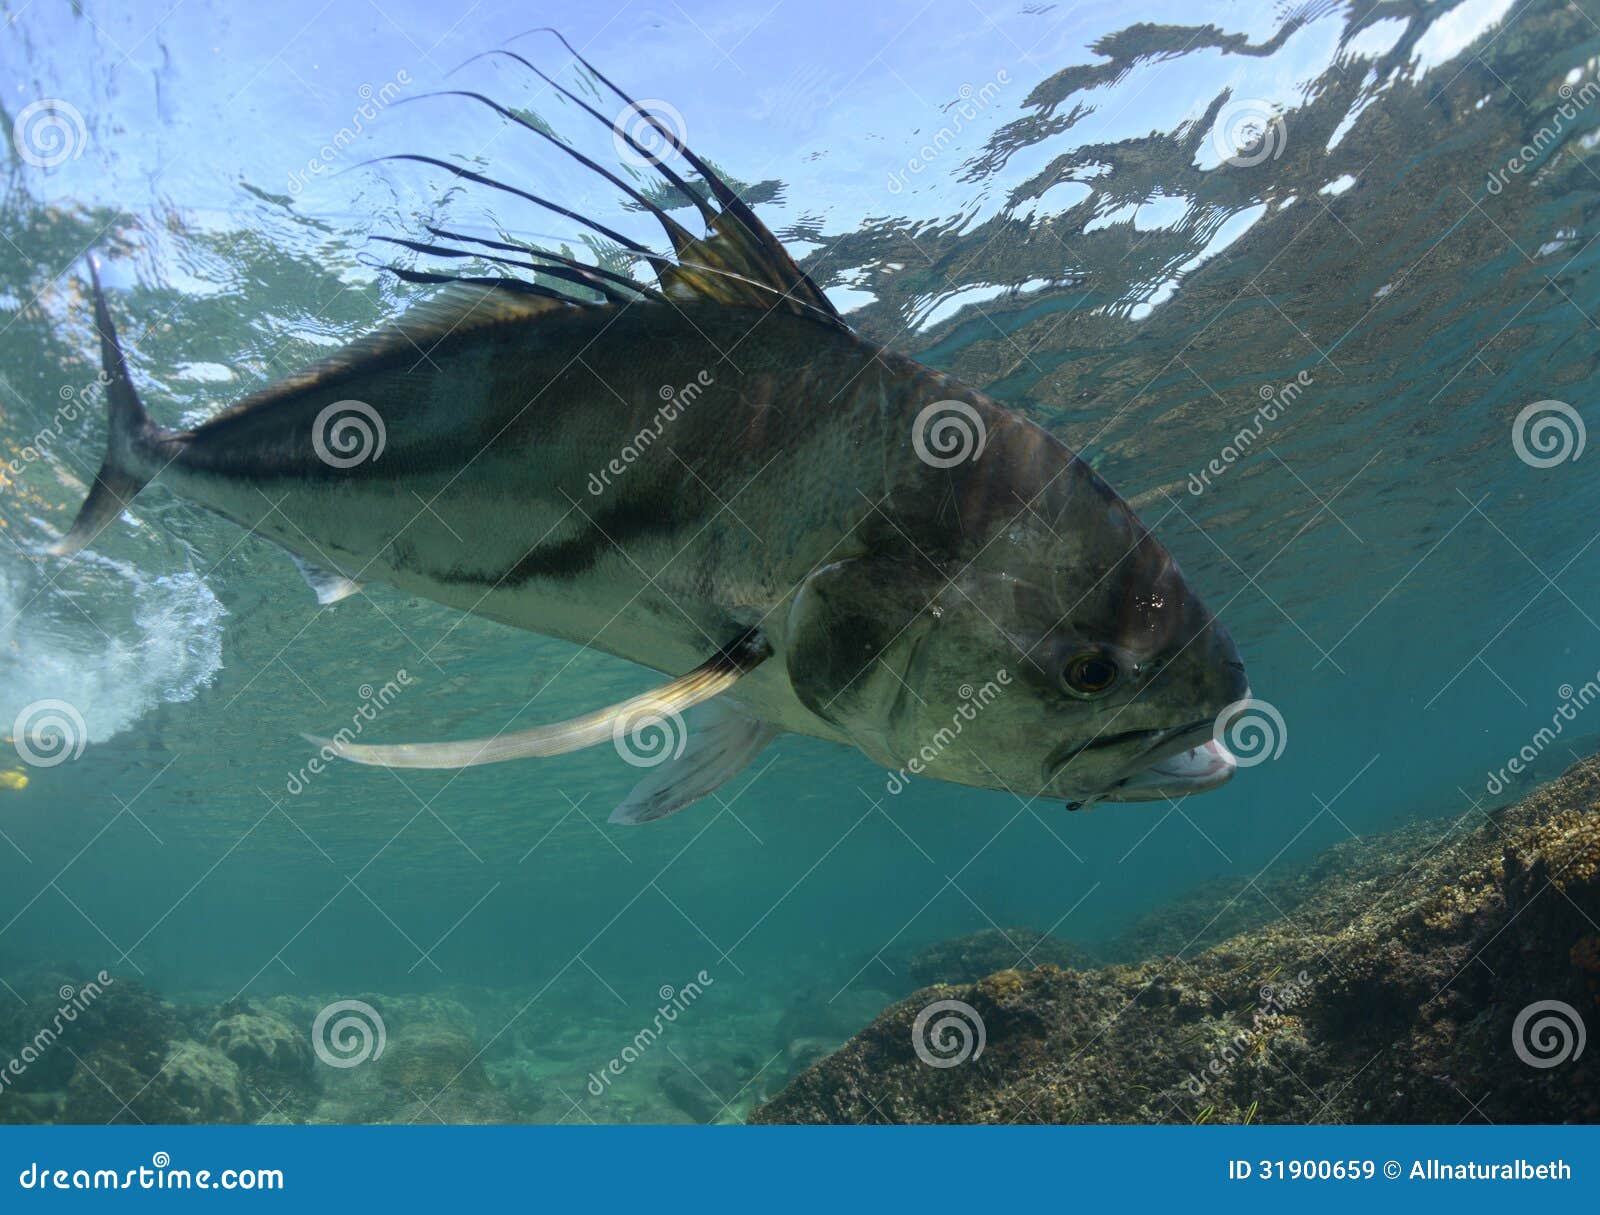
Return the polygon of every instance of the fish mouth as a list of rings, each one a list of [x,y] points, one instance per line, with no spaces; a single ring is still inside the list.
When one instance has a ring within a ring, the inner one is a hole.
[[[1237,770],[1237,761],[1224,745],[1213,737],[1211,721],[1207,720],[1165,730],[1144,731],[1154,739],[1142,754],[1151,757],[1144,767],[1085,800],[1067,802],[1069,811],[1085,808],[1097,801],[1143,801],[1175,798],[1216,788],[1230,780]],[[1127,732],[1132,736],[1142,732]]]
[[[1176,751],[1183,751],[1195,745],[1194,738],[1203,730],[1208,736],[1213,725],[1209,718],[1173,727],[1129,730],[1111,734],[1098,735],[1084,742],[1070,742],[1057,749],[1047,760],[1045,770],[1047,780],[1052,780],[1079,756],[1096,750],[1133,743],[1144,743],[1134,756],[1155,755],[1157,760]],[[1190,740],[1185,746],[1175,748],[1172,743]]]
[[[1101,796],[1107,800],[1118,801],[1156,800],[1179,797],[1216,788],[1230,780],[1237,770],[1237,761],[1224,745],[1209,737],[1199,744],[1167,756],[1119,782]]]

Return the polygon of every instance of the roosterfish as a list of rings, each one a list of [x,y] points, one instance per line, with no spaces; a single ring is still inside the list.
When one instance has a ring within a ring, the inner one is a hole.
[[[640,105],[560,41],[635,122],[630,132],[510,49],[496,50],[540,77],[621,139],[699,219],[697,234],[628,180],[483,94],[457,90],[571,155],[661,224],[665,253],[534,192],[431,156],[403,155],[587,225],[627,260],[590,263],[531,244],[428,227],[425,239],[388,238],[417,253],[493,267],[489,276],[386,267],[402,279],[437,289],[387,326],[184,431],[157,425],[136,392],[92,258],[89,265],[110,425],[105,457],[75,524],[51,549],[67,556],[94,542],[153,480],[285,549],[324,606],[379,583],[513,627],[597,649],[661,674],[657,687],[570,720],[453,741],[376,744],[309,737],[329,755],[372,766],[454,769],[623,742],[647,723],[677,722],[683,737],[616,807],[610,821],[633,824],[663,818],[728,783],[784,730],[854,748],[888,770],[1069,805],[1174,798],[1222,785],[1237,767],[1222,740],[1224,719],[1249,693],[1233,641],[1158,541],[1100,476],[1052,433],[984,392],[859,335],[736,191],[657,114]]]

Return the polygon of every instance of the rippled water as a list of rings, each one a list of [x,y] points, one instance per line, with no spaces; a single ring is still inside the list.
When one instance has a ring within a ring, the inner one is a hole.
[[[859,330],[986,388],[1079,448],[1157,531],[1234,633],[1283,750],[1205,797],[1081,813],[926,781],[884,800],[882,774],[858,754],[785,736],[729,810],[703,804],[643,830],[603,824],[636,775],[607,750],[458,774],[333,770],[291,794],[306,730],[335,728],[402,669],[411,681],[383,714],[388,738],[487,733],[540,688],[543,717],[578,713],[644,686],[628,665],[379,589],[321,614],[281,553],[156,488],[94,553],[65,566],[29,554],[70,520],[104,444],[94,348],[81,256],[96,249],[145,399],[162,422],[195,421],[398,312],[412,290],[375,271],[372,234],[418,235],[423,223],[571,242],[557,218],[416,163],[355,167],[388,151],[450,157],[644,234],[606,185],[467,99],[410,100],[438,87],[474,88],[528,110],[600,158],[611,138],[505,60],[456,65],[524,29],[515,9],[304,5],[64,5],[0,4],[6,170],[0,225],[0,446],[12,461],[0,502],[0,721],[52,700],[81,717],[82,754],[62,764],[9,763],[28,785],[0,790],[0,958],[13,967],[59,958],[207,996],[496,988],[535,1025],[596,1024],[596,1050],[702,967],[724,981],[702,1027],[834,1005],[864,1019],[900,950],[996,923],[1093,941],[1208,876],[1251,875],[1344,838],[1496,803],[1530,776],[1490,779],[1526,746],[1545,775],[1593,747],[1600,710],[1578,711],[1553,741],[1534,737],[1600,667],[1600,455],[1580,450],[1595,409],[1600,217],[1600,6],[1590,2],[985,5],[555,5],[540,10],[615,81],[680,113],[690,142],[732,177]],[[515,46],[575,81],[559,45],[532,35]]]

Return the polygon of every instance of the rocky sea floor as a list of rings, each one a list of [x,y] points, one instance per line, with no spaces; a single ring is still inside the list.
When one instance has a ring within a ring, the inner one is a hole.
[[[415,994],[160,994],[127,976],[88,976],[72,965],[0,967],[0,1123],[744,1122],[1592,1122],[1600,1120],[1600,1051],[1580,1049],[1589,1027],[1600,1029],[1600,759],[1590,759],[1515,804],[1348,842],[1261,880],[1226,879],[1192,891],[1108,941],[1078,943],[1002,928],[882,958],[841,989],[798,958],[784,999],[710,986],[662,993],[661,1017],[641,1018],[591,987],[542,1001],[535,992],[459,986]]]

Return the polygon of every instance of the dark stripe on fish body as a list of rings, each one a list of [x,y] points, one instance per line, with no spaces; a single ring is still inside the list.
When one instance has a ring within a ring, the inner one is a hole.
[[[699,494],[687,494],[683,485],[646,484],[641,490],[619,496],[617,500],[596,510],[586,508],[575,516],[580,522],[580,532],[565,539],[539,544],[506,570],[483,570],[461,565],[434,576],[444,584],[513,588],[537,579],[572,580],[590,571],[607,552],[628,547],[632,542],[676,534],[698,525],[704,515]],[[620,492],[620,486],[613,486],[611,492]]]

